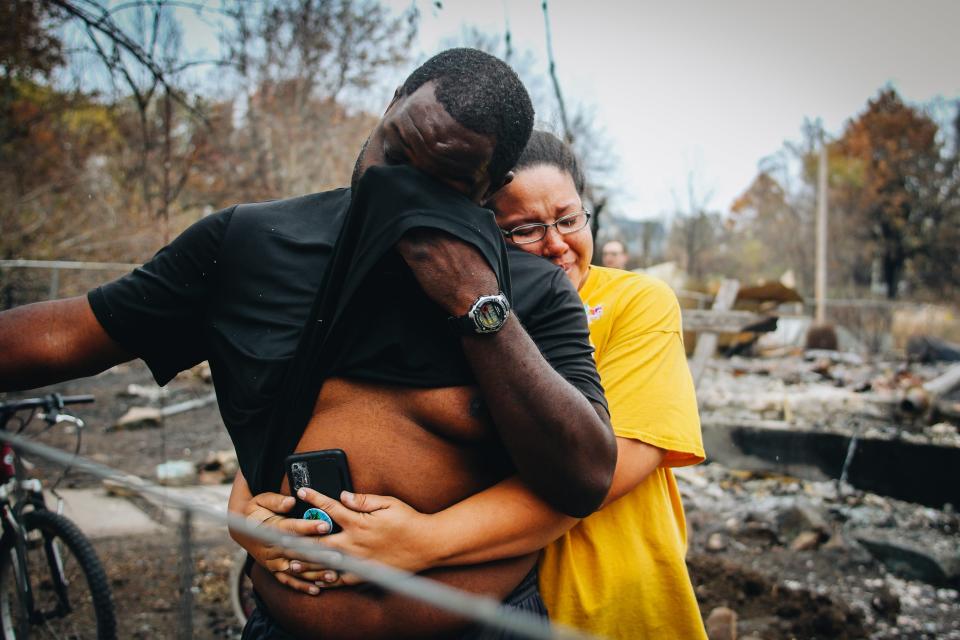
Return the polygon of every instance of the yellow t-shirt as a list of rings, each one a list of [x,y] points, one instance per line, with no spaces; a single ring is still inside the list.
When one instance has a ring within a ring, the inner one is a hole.
[[[694,390],[683,347],[680,309],[675,295],[665,283],[645,275],[593,266],[580,292],[587,313],[596,362],[609,405],[614,433],[619,437],[636,439],[668,451],[661,465],[632,491],[583,520],[544,550],[540,563],[540,587],[551,619],[608,638],[707,638],[685,563],[686,525],[679,491],[670,467],[694,464],[705,459]]]

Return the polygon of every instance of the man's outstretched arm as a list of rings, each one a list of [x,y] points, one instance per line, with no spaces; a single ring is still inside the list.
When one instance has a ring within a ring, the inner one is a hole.
[[[85,296],[27,305],[0,313],[0,378],[0,390],[18,390],[34,388],[69,379],[93,375],[119,363],[131,360],[132,356],[111,339],[97,320]]]
[[[586,516],[601,504],[610,486],[616,461],[617,447],[605,408],[592,406],[586,397],[552,368],[515,316],[511,316],[500,331],[494,334],[463,337],[462,344],[499,435],[521,479],[539,496],[558,511],[576,517]],[[464,315],[479,295],[495,293],[499,288],[495,274],[478,251],[471,246],[443,232],[418,229],[405,235],[397,247],[427,295],[452,316]]]

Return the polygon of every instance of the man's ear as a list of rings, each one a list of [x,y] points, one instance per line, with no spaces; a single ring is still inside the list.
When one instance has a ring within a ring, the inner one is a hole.
[[[498,191],[499,191],[513,181],[515,174],[513,171],[507,171],[499,185],[492,184],[485,195],[481,204],[485,207],[493,200]]]

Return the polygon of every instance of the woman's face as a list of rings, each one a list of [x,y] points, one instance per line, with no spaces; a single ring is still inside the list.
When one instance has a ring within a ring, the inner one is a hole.
[[[508,231],[520,225],[532,223],[552,223],[564,216],[581,211],[582,203],[570,174],[551,165],[541,165],[518,170],[511,182],[497,192],[492,202],[499,228]],[[549,227],[543,239],[533,243],[516,245],[521,249],[548,259],[562,268],[578,290],[586,280],[593,251],[593,243],[589,225],[570,234],[560,234],[556,227]]]

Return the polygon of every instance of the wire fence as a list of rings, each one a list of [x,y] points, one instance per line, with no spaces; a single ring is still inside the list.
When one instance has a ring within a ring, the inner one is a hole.
[[[892,331],[897,311],[915,306],[909,303],[902,303],[879,300],[850,299],[852,300],[825,300],[826,316],[829,322],[850,332],[865,348],[868,354],[879,354],[890,352],[893,348]],[[815,306],[808,301],[804,308],[812,316]]]
[[[928,335],[954,341],[960,340],[960,309],[950,304],[934,304],[911,301],[878,299],[826,299],[825,303],[827,321],[855,337],[870,355],[887,354],[901,354],[905,348],[908,338],[914,335]],[[805,313],[813,315],[814,301],[806,300],[804,306]]]
[[[134,269],[140,265],[127,263],[42,260],[15,259],[11,260],[0,260],[0,308],[7,309],[26,304],[65,297],[81,295],[95,287]]]
[[[871,355],[901,355],[910,336],[917,335],[928,335],[955,342],[960,341],[960,309],[955,305],[913,301],[864,298],[836,298],[825,300],[827,322],[833,325],[852,339],[854,343],[847,342],[853,349]],[[814,299],[806,299],[802,302],[781,304],[772,315],[814,318],[815,304]],[[704,309],[712,307],[713,296],[694,291],[678,290],[676,293],[684,309]]]
[[[305,560],[323,564],[338,571],[352,573],[383,589],[412,598],[486,626],[510,633],[517,637],[540,639],[588,640],[595,637],[564,626],[548,624],[540,617],[510,608],[491,598],[471,594],[376,562],[321,548],[311,542],[254,524],[243,517],[211,507],[171,493],[164,487],[71,453],[47,446],[8,432],[0,432],[0,441],[8,443],[16,449],[47,460],[59,466],[71,468],[123,486],[141,496],[148,496],[183,513],[179,521],[180,575],[180,595],[177,638],[193,638],[192,594],[193,570],[192,556],[194,517],[200,517],[296,553]]]

